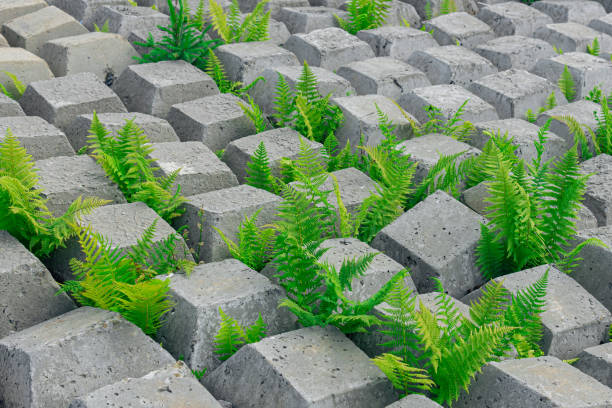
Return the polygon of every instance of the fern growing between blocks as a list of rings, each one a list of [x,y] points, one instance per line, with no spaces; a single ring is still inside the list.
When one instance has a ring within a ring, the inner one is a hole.
[[[227,314],[220,308],[219,309],[221,320],[221,325],[219,330],[215,337],[215,352],[221,361],[225,361],[237,352],[242,345],[258,342],[266,336],[267,327],[260,313],[257,321],[248,327],[244,327],[239,324],[237,320]]]
[[[358,31],[377,28],[384,25],[390,10],[391,4],[391,0],[350,0],[347,5],[348,20],[345,20],[335,15],[334,16],[340,27],[354,36]]]
[[[231,43],[257,41],[265,41],[269,39],[268,33],[269,29],[270,11],[265,12],[265,7],[269,0],[263,0],[257,3],[252,12],[247,14],[243,17],[241,16],[239,5],[237,0],[233,0],[229,7],[229,11],[226,13],[221,5],[214,0],[209,0],[209,16],[213,27],[224,43]]]

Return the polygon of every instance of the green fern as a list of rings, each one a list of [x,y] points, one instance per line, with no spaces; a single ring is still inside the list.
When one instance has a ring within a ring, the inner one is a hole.
[[[215,348],[214,352],[218,355],[219,360],[224,361],[237,352],[242,345],[258,342],[266,336],[267,327],[260,313],[256,322],[252,325],[248,327],[243,327],[233,318],[225,313],[219,307],[219,313],[221,317],[221,326],[214,340]]]
[[[587,44],[586,49],[587,53],[594,56],[599,56],[600,52],[600,48],[599,41],[597,37],[596,36],[593,40],[592,44],[590,45]]]
[[[264,132],[267,128],[267,123],[263,113],[261,109],[248,94],[243,95],[246,97],[249,104],[248,106],[239,100],[238,104],[244,113],[255,126],[256,133]]]
[[[231,43],[257,41],[265,41],[269,39],[268,35],[270,15],[270,11],[266,12],[265,7],[269,0],[263,0],[257,3],[253,11],[242,18],[237,0],[233,0],[229,8],[229,12],[225,13],[222,6],[214,0],[209,0],[209,18],[211,19],[213,27],[225,43]]]
[[[109,31],[109,20],[107,19],[102,26],[103,27],[99,27],[95,22],[94,24],[94,28],[96,32],[101,32],[108,33]]]
[[[262,140],[258,146],[253,155],[247,164],[246,174],[247,172],[246,183],[254,187],[266,190],[274,193],[276,190],[274,182],[269,165],[269,161],[264,143]]]
[[[454,0],[442,0],[441,4],[440,5],[439,15],[449,14],[450,13],[457,12],[457,8],[456,4]]]
[[[20,81],[16,75],[11,73],[7,71],[0,71],[4,74],[9,77],[17,93],[18,94],[14,95],[0,82],[0,91],[7,96],[12,99],[19,100],[25,91],[26,85]]]
[[[211,50],[208,55],[204,68],[202,68],[215,82],[221,93],[230,93],[240,97],[248,96],[246,93],[257,84],[257,83],[264,78],[259,77],[249,84],[245,85],[241,82],[233,82],[228,79],[224,68],[221,62],[214,52]],[[259,107],[253,102],[249,100],[250,107],[254,112],[259,111]],[[259,120],[259,116],[253,115],[255,116],[249,118],[254,121]]]
[[[571,102],[575,99],[576,91],[575,86],[575,82],[572,75],[569,70],[568,66],[566,65],[558,81],[558,85],[564,95],[569,102]]]
[[[336,15],[334,15],[340,27],[350,33],[354,35],[359,31],[369,29],[377,28],[385,24],[385,21],[390,10],[391,4],[391,0],[350,0],[347,5],[348,20],[344,20]]]

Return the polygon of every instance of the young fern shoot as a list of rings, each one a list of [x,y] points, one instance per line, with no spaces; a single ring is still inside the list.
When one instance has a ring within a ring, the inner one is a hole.
[[[229,8],[228,14],[224,11],[222,6],[214,0],[209,0],[209,17],[215,30],[225,44],[232,43],[256,41],[265,41],[269,39],[268,35],[270,15],[270,11],[266,12],[265,7],[269,0],[263,0],[258,3],[252,12],[242,17],[237,0],[233,0]]]
[[[256,322],[248,327],[244,327],[239,324],[236,319],[228,315],[219,307],[219,312],[221,319],[221,326],[214,340],[215,346],[215,353],[221,361],[225,361],[237,352],[242,345],[258,342],[266,336],[267,327],[260,313]]]

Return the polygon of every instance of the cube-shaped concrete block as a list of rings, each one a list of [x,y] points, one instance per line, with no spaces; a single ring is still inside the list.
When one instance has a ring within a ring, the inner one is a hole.
[[[413,179],[415,183],[420,183],[427,175],[431,169],[438,161],[441,155],[451,155],[464,152],[457,160],[457,164],[471,157],[477,156],[482,153],[479,149],[445,135],[437,134],[430,134],[406,140],[397,146],[402,149],[404,155],[409,155],[411,161],[417,163]]]
[[[512,68],[530,71],[534,68],[538,60],[542,58],[549,58],[557,55],[551,45],[543,40],[516,35],[502,37],[491,40],[475,47],[474,51],[490,61],[501,71]]]
[[[551,17],[554,23],[559,23],[572,22],[585,25],[589,24],[594,19],[603,16],[606,12],[602,4],[596,1],[583,0],[578,2],[574,1],[556,0],[542,0],[533,3],[534,8]]]
[[[606,95],[612,91],[612,62],[592,55],[581,52],[568,52],[561,55],[546,59],[542,59],[538,61],[533,70],[536,75],[549,79],[552,82],[556,83],[567,66],[574,80],[576,93],[575,98],[580,99],[585,97],[595,86],[599,86]]]
[[[385,407],[396,399],[390,383],[378,368],[372,364],[366,355],[338,330],[332,326],[324,327],[310,327],[266,338],[257,343],[247,345],[204,379],[204,384],[217,398],[232,401],[233,405],[247,408],[264,407],[292,407],[381,408]],[[250,381],[254,378],[265,379],[265,387],[261,386],[259,381]],[[236,387],[236,383],[244,386]]]
[[[291,35],[286,25],[282,22],[270,18],[268,32],[269,38],[267,42],[274,45],[280,46],[284,45]]]
[[[549,24],[538,28],[534,33],[534,37],[544,40],[566,53],[576,51],[585,53],[587,45],[591,45],[594,39],[597,38],[600,46],[600,56],[608,61],[612,53],[612,36],[597,31],[584,25],[572,22],[564,23]]]
[[[88,26],[92,26],[91,21],[97,9],[105,5],[120,6],[130,6],[129,0],[48,0],[49,4],[57,7],[63,10],[85,25]]]
[[[118,34],[98,32],[84,34],[51,40],[44,44],[40,50],[41,57],[48,62],[51,69],[56,76],[72,75],[83,72],[90,72],[95,74],[108,85],[112,85],[114,81],[128,66],[136,63],[133,58],[139,55],[129,42]]]
[[[489,5],[482,7],[478,13],[477,17],[491,27],[497,36],[505,36],[518,35],[530,37],[538,27],[548,24],[553,24],[552,18],[546,14],[534,8],[520,2],[507,1],[502,3]]]
[[[315,30],[331,27],[340,27],[335,15],[344,20],[348,19],[347,13],[334,8],[326,7],[285,7],[280,9],[278,19],[285,24],[291,34],[300,33],[308,33]]]
[[[45,159],[57,156],[70,156],[75,154],[65,134],[54,126],[50,124],[40,117],[32,116],[14,116],[12,117],[0,117],[0,140],[3,140],[5,135],[9,129],[34,160],[38,160]]]
[[[223,160],[229,167],[237,177],[240,183],[245,183],[247,175],[247,165],[251,160],[260,143],[264,143],[269,161],[269,166],[273,176],[280,177],[281,163],[282,158],[295,159],[300,151],[300,138],[313,149],[319,152],[323,147],[320,143],[303,138],[298,132],[290,128],[278,128],[235,140],[228,145],[223,156]]]
[[[488,363],[472,382],[469,393],[462,393],[456,404],[460,408],[472,408],[477,406],[517,408],[521,407],[568,408],[606,407],[612,404],[612,390],[568,364],[552,356],[545,357],[510,360]]]
[[[516,293],[535,283],[548,270],[548,284],[546,291],[544,312],[540,315],[543,327],[542,349],[546,355],[550,355],[563,359],[568,359],[576,357],[586,348],[600,344],[608,338],[608,330],[612,321],[612,316],[608,310],[571,277],[550,265],[545,265],[506,275],[495,280],[503,282],[503,287],[511,293]],[[480,289],[466,296],[462,301],[469,304],[479,298],[483,294]]]
[[[458,42],[459,44],[468,48],[472,48],[485,42],[495,38],[495,34],[489,26],[475,17],[465,12],[455,12],[448,14],[440,15],[424,22],[425,27],[429,31],[433,29],[433,36],[440,45],[454,45]]]
[[[0,339],[12,333],[17,332],[74,309],[75,305],[65,292],[58,294],[60,288],[44,265],[16,239],[5,231],[0,231],[0,309],[4,311],[0,316]]]
[[[13,116],[25,116],[24,112],[20,105],[14,100],[10,98],[3,93],[0,93],[0,117]]]
[[[151,48],[140,45],[137,43],[146,43],[150,34],[152,36],[155,42],[160,42],[168,34],[158,28],[153,28],[149,30],[145,29],[133,29],[129,34],[127,38],[137,52],[141,55],[147,54],[151,52]]]
[[[340,197],[348,212],[356,216],[360,210],[363,203],[371,194],[376,192],[376,184],[368,175],[353,167],[342,169],[330,173],[333,177],[330,176],[321,187],[321,191],[332,191],[328,197],[328,199],[333,206],[337,208],[338,204],[333,192],[334,188],[334,177],[338,182]]]
[[[490,137],[487,133],[503,136],[507,133],[508,137],[513,139],[513,143],[516,147],[515,154],[520,158],[524,159],[526,163],[531,163],[537,154],[534,144],[538,137],[539,126],[522,119],[516,118],[506,119],[482,122],[475,125],[476,130],[473,134],[471,139],[468,143],[480,149],[483,149]],[[547,134],[547,140],[542,159],[547,160],[560,156],[566,152],[566,144],[565,140],[552,131]]]
[[[410,0],[410,4],[414,6],[416,10],[423,20],[427,20],[430,16],[436,16],[440,15],[441,7],[444,1],[445,0]],[[457,7],[457,11],[462,12],[466,12],[473,15],[477,14],[479,8],[478,3],[483,3],[475,0],[454,0],[454,2]],[[483,0],[485,4],[488,0]]]
[[[297,326],[295,316],[286,308],[279,308],[278,303],[286,296],[282,288],[272,283],[265,277],[235,259],[227,259],[222,261],[198,265],[189,276],[175,274],[170,277],[170,294],[176,304],[170,312],[164,317],[163,324],[158,333],[158,338],[167,350],[176,357],[183,356],[185,362],[193,369],[199,370],[206,368],[208,374],[222,363],[214,352],[215,348],[214,339],[220,328],[221,320],[219,309],[236,319],[242,325],[254,324],[260,313],[267,326],[267,334],[272,335],[292,330]]]
[[[612,12],[604,16],[600,16],[590,21],[587,25],[591,28],[595,29],[597,31],[610,35],[612,35]],[[612,1],[610,4],[612,5]]]
[[[421,19],[414,6],[408,2],[406,2],[399,0],[391,0],[388,14],[384,23],[385,26],[404,26],[407,24],[411,27],[421,27]],[[348,2],[344,2],[344,6],[348,4]]]
[[[0,82],[13,96],[17,96],[18,94],[12,79],[3,72],[8,72],[15,75],[25,86],[34,81],[53,79],[53,74],[44,60],[32,53],[22,48],[16,47],[3,48],[0,54]]]
[[[100,29],[106,23],[108,24],[109,32],[118,34],[127,39],[132,31],[136,29],[143,30],[152,30],[157,28],[157,26],[167,26],[169,23],[169,17],[162,13],[149,7],[139,7],[119,5],[111,5],[98,7],[93,14],[92,18],[85,26],[93,32],[96,24]]]
[[[570,116],[577,120],[580,124],[588,126],[593,130],[597,129],[598,125],[594,114],[601,115],[601,105],[587,100],[578,100],[578,101],[556,107],[552,109],[545,111],[539,115],[536,122],[539,126],[543,126],[549,119],[551,120],[550,131],[565,139],[567,148],[572,147],[575,142],[573,134],[570,131],[566,123],[560,120],[556,119],[556,117]]]
[[[409,64],[423,71],[434,85],[443,84],[454,84],[467,86],[479,78],[498,72],[497,68],[487,59],[464,47],[455,45],[446,45],[448,46],[435,47],[421,51],[415,51],[408,60]]]
[[[239,185],[236,177],[229,167],[224,163],[208,148],[200,142],[176,142],[156,143],[151,146],[155,149],[150,157],[154,160],[153,165],[159,168],[158,176],[168,176],[173,172],[180,169],[175,184],[181,185],[181,195],[189,196]]]
[[[407,396],[396,402],[386,407],[387,408],[442,408],[442,406],[422,395],[413,394]]]
[[[126,125],[126,121],[130,120],[141,129],[151,143],[178,142],[179,139],[171,125],[165,120],[157,117],[137,112],[131,112],[127,113],[97,113],[98,119],[105,129],[113,134],[119,131]],[[73,148],[77,151],[84,147],[87,143],[87,140],[93,119],[93,114],[84,114],[76,117],[66,130],[66,134]]]
[[[265,4],[264,10],[270,11],[272,18],[278,20],[280,16],[280,9],[287,7],[307,7],[311,5],[307,0],[272,0]],[[240,2],[240,8],[242,12],[252,12],[259,2],[259,0],[245,0]],[[322,4],[314,4],[313,2],[312,6],[318,6]]]
[[[0,47],[10,47],[10,46],[8,42],[5,37],[0,34]]]
[[[425,50],[432,47],[437,47],[438,44],[430,33],[415,28],[402,26],[384,26],[373,29],[359,31],[356,35],[360,39],[368,43],[373,50],[376,56],[380,57],[387,56],[407,62],[414,51],[421,50]]]
[[[188,201],[185,205],[186,211],[181,217],[175,220],[173,224],[177,226],[187,225],[189,233],[187,244],[200,255],[197,258],[206,262],[218,261],[230,257],[229,251],[226,244],[214,228],[218,228],[226,237],[236,242],[239,225],[244,221],[245,216],[251,217],[258,210],[257,225],[262,226],[273,222],[276,218],[277,206],[281,201],[281,197],[249,185],[241,185],[239,186],[210,192],[188,197]],[[197,242],[201,230],[202,242]]]
[[[480,224],[488,221],[443,191],[437,191],[382,229],[372,242],[373,247],[380,250],[406,267],[410,268],[412,278],[420,293],[435,291],[435,282],[431,278],[436,277],[440,279],[445,289],[451,296],[460,297],[483,283],[483,278],[476,265],[475,249],[480,238]]]
[[[142,377],[136,378],[128,378],[81,396],[73,401],[68,408],[95,408],[143,406],[182,406],[192,408],[223,408],[220,404],[196,379],[187,365],[181,361],[149,373]]]
[[[388,116],[391,121],[396,127],[396,134],[399,139],[407,139],[413,135],[413,131],[412,124],[406,118],[392,100],[382,95],[364,95],[362,96],[350,96],[332,99],[332,103],[340,107],[344,116],[344,122],[336,132],[335,136],[337,137],[341,147],[345,146],[348,140],[354,150],[359,144],[363,135],[365,145],[372,146],[377,146],[384,138],[380,130],[378,123],[378,118],[377,107]],[[412,119],[417,123],[416,119]]]
[[[404,93],[412,89],[431,85],[430,81],[424,73],[418,69],[399,60],[389,57],[377,57],[360,61],[356,61],[343,66],[338,69],[337,73],[348,80],[355,89],[358,95],[362,95],[377,94],[386,96],[392,99],[397,99]]]
[[[43,0],[4,0],[0,6],[0,26],[9,21],[15,18],[34,12],[47,6],[47,3]]]
[[[40,9],[9,21],[2,26],[1,33],[7,40],[11,46],[23,48],[39,56],[42,45],[50,40],[67,36],[83,34],[88,33],[87,29],[71,16],[58,8],[52,6]]]
[[[122,318],[118,313],[90,307],[82,307],[6,337],[0,339],[0,399],[9,407],[64,408],[76,397],[116,382],[126,377],[139,377],[173,363],[174,359],[136,326]]]
[[[609,342],[604,344],[587,348],[578,357],[578,361],[573,365],[586,374],[594,378],[608,387],[612,387],[612,343]]]
[[[555,92],[557,103],[562,104],[568,103],[556,84],[546,79],[523,70],[511,69],[505,71],[478,79],[469,86],[470,91],[495,107],[500,119],[517,118],[523,118],[528,110],[537,111],[541,106],[545,106],[550,93]]]
[[[26,114],[33,116],[39,116],[64,131],[68,126],[78,115],[83,114],[114,112],[127,112],[125,107],[117,95],[92,73],[81,73],[74,75],[42,81],[32,82],[27,88],[20,100],[21,105]]]
[[[125,104],[128,110],[150,114],[166,119],[172,105],[190,101],[208,96],[219,94],[219,90],[211,77],[187,62],[180,60],[178,61],[166,61],[129,66],[113,85],[113,89]]]
[[[414,89],[400,98],[398,102],[401,107],[412,115],[422,123],[428,122],[429,118],[425,109],[429,106],[433,106],[441,109],[442,120],[451,118],[458,110],[464,102],[468,101],[463,110],[462,120],[474,123],[492,120],[496,120],[499,118],[494,107],[477,96],[460,86],[456,85],[435,85],[433,86]]]
[[[283,48],[266,42],[249,42],[243,43],[225,44],[215,49],[215,53],[219,58],[225,69],[229,79],[233,81],[241,82],[246,85],[250,84],[268,68],[275,68],[279,66],[283,66],[300,65],[295,55]]]
[[[39,182],[38,186],[43,192],[43,196],[48,200],[46,204],[52,214],[59,217],[67,210],[72,202],[80,196],[84,198],[93,196],[103,199],[110,200],[115,203],[125,203],[125,198],[118,188],[106,175],[103,169],[90,156],[80,155],[78,156],[60,156],[36,161],[34,167],[38,169]]]
[[[592,174],[586,182],[586,191],[584,197],[584,204],[593,212],[597,219],[599,226],[612,225],[612,156],[605,154],[601,154],[586,161],[581,164],[581,173],[586,174]]]
[[[266,114],[272,114],[274,111],[274,104],[275,92],[279,78],[278,74],[282,75],[289,86],[294,92],[297,83],[303,71],[303,66],[281,66],[277,68],[266,69],[261,75],[265,81],[259,81],[250,92],[254,100]],[[324,68],[308,66],[317,79],[319,93],[324,96],[331,94],[332,97],[341,97],[346,96],[355,92],[348,80]]]
[[[175,130],[181,141],[200,141],[213,151],[223,149],[233,140],[256,133],[255,127],[238,104],[244,101],[232,94],[219,94],[173,105],[170,110],[167,119]]]
[[[374,53],[369,45],[365,42],[350,34],[342,29],[335,27],[316,30],[306,34],[293,34],[284,46],[296,55],[300,62],[308,61],[309,65],[321,67],[333,71],[351,62],[374,57]]]

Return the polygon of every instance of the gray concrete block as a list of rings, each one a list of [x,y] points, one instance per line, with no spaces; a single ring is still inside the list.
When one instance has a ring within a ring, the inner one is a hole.
[[[537,125],[542,126],[550,119],[551,120],[550,131],[555,133],[565,140],[567,149],[571,147],[575,144],[574,137],[565,123],[553,117],[570,116],[576,119],[580,124],[589,126],[591,129],[596,130],[598,126],[593,113],[601,114],[601,105],[587,100],[578,100],[578,101],[556,107],[546,111],[539,115],[537,119]]]
[[[435,17],[423,23],[428,31],[433,29],[433,36],[440,45],[456,45],[457,41],[461,45],[471,49],[485,42],[495,38],[495,34],[489,26],[475,17],[465,12],[456,12]]]
[[[8,47],[10,46],[8,42],[5,37],[0,34],[0,47]]]
[[[284,46],[296,55],[300,62],[307,61],[309,65],[321,67],[333,71],[351,62],[374,57],[374,53],[368,44],[351,35],[347,32],[337,27],[331,27],[329,28],[316,30],[306,34],[293,34]]]
[[[0,140],[3,140],[8,128],[34,160],[38,160],[45,159],[57,156],[70,156],[75,154],[65,134],[54,126],[50,124],[40,117],[32,116],[15,116],[11,117],[0,117]]]
[[[171,356],[136,326],[126,321],[117,313],[90,307],[82,307],[29,328],[0,339],[0,399],[9,407],[64,408],[76,397],[116,382],[126,377],[138,377],[175,362]]]
[[[587,348],[578,356],[578,360],[573,366],[597,380],[608,387],[612,387],[612,343],[607,343]]]
[[[519,35],[527,37],[531,37],[534,31],[540,26],[553,23],[553,21],[551,17],[533,7],[530,7],[526,4],[519,2],[508,1],[506,2],[484,6],[479,11],[477,17],[492,28],[496,35],[501,37],[504,36]]]
[[[4,0],[0,6],[0,26],[9,21],[15,18],[34,12],[47,6],[47,3],[43,0]]]
[[[599,226],[612,225],[612,184],[610,181],[612,178],[612,156],[605,154],[601,154],[586,161],[581,164],[581,172],[584,174],[592,174],[589,178],[586,184],[586,191],[584,197],[584,204],[593,212],[597,219]]]
[[[14,100],[10,98],[2,93],[0,93],[0,117],[15,116],[26,116],[20,105]]]
[[[0,339],[11,334],[22,330],[69,311],[75,308],[74,304],[66,293],[57,294],[60,288],[44,265],[18,241],[5,231],[0,231],[0,308],[3,312],[0,316]]]
[[[210,76],[186,62],[182,61],[167,61],[129,66],[113,85],[113,89],[129,110],[153,115],[166,119],[172,105],[190,101],[208,96],[219,94],[219,90]]]
[[[236,175],[240,183],[245,183],[247,174],[247,164],[252,158],[260,143],[264,143],[269,161],[269,166],[273,176],[280,177],[281,163],[282,158],[296,159],[300,150],[300,138],[315,151],[319,151],[323,148],[320,143],[312,141],[302,137],[298,132],[290,128],[280,128],[262,132],[257,134],[237,139],[231,142],[227,147],[223,156],[223,160]]]
[[[528,110],[537,111],[541,106],[545,106],[550,93],[555,92],[557,103],[561,105],[567,103],[563,94],[555,83],[546,79],[523,70],[511,69],[484,77],[474,81],[469,87],[470,91],[495,107],[500,119],[517,118],[523,118]]]
[[[609,61],[612,51],[612,36],[597,31],[587,26],[572,22],[564,23],[549,24],[538,28],[534,33],[534,37],[544,40],[561,50],[566,54],[570,52],[575,51],[586,53],[586,46],[591,44],[596,37],[600,45],[600,56]]]
[[[16,98],[18,94],[12,80],[9,76],[3,73],[3,71],[9,72],[14,75],[25,85],[35,81],[53,79],[53,74],[44,60],[22,48],[16,47],[3,48],[0,54],[0,83]]]
[[[272,18],[278,20],[280,16],[280,10],[285,7],[307,7],[310,5],[308,0],[272,0],[265,4],[264,10],[270,11]],[[256,6],[259,2],[259,0],[245,0],[240,2],[240,8],[242,12],[251,12]],[[315,6],[319,4],[311,4]]]
[[[498,72],[497,68],[487,59],[464,47],[453,45],[437,47],[421,51],[415,51],[408,60],[408,63],[423,71],[434,85],[443,84],[452,84],[461,85],[466,87],[474,81],[482,77],[493,74]]]
[[[512,68],[530,71],[534,68],[538,60],[544,58],[550,58],[557,55],[552,46],[543,40],[515,35],[497,38],[486,42],[475,47],[474,51],[489,60],[501,71]]]
[[[383,26],[378,28],[360,31],[356,34],[359,39],[368,43],[378,57],[388,56],[402,61],[407,62],[412,53],[418,50],[422,51],[432,47],[437,47],[438,44],[430,33],[415,28],[400,26]]]
[[[331,27],[340,27],[336,16],[344,20],[348,19],[348,13],[337,9],[328,7],[285,7],[280,9],[278,18],[280,22],[284,22],[291,34],[300,33],[308,33],[315,30]]]
[[[263,407],[296,407],[381,408],[393,402],[396,398],[389,381],[369,360],[366,355],[353,344],[336,328],[329,326],[325,328],[317,327],[310,327],[266,338],[259,342],[245,346],[235,355],[205,378],[204,385],[218,398],[231,400],[235,406],[248,408]],[[261,386],[259,381],[249,381],[253,378],[262,378],[265,382],[265,387]],[[236,384],[245,384],[237,388]]]
[[[380,250],[406,267],[410,267],[412,279],[421,293],[432,292],[435,288],[434,281],[430,278],[435,277],[440,279],[445,289],[451,296],[460,297],[483,283],[483,278],[475,263],[476,259],[475,250],[480,238],[480,224],[488,222],[484,218],[442,191],[437,191],[382,229],[372,242],[372,247]]]
[[[602,4],[606,10],[606,12],[611,13],[612,11],[612,0],[595,0]]]
[[[553,0],[541,0],[533,3],[533,7],[538,10],[550,16],[554,23],[560,23],[571,22],[586,25],[592,20],[606,14],[606,12],[602,4],[596,1],[583,0],[579,1]]]
[[[231,94],[219,94],[173,105],[168,114],[167,119],[175,130],[181,141],[200,141],[213,151],[223,149],[233,140],[256,133],[255,127],[238,104],[243,100]]]
[[[604,16],[600,16],[597,18],[595,18],[588,23],[588,26],[600,32],[610,35],[612,35],[612,12]]]
[[[396,402],[386,407],[387,408],[442,408],[442,406],[422,395],[413,394],[407,396]]]
[[[281,66],[299,65],[298,60],[295,55],[285,49],[270,43],[262,42],[249,42],[243,43],[225,44],[215,49],[215,53],[218,57],[225,68],[228,79],[248,85],[261,75],[263,71],[269,68],[275,68]]]
[[[117,5],[99,6],[94,13],[91,19],[86,26],[89,30],[94,31],[94,23],[100,28],[108,21],[109,32],[118,34],[127,39],[133,30],[152,30],[157,29],[157,26],[167,26],[169,23],[169,17],[162,13],[149,7],[140,7]]]
[[[545,265],[506,275],[495,280],[503,283],[503,287],[511,293],[516,293],[535,283],[548,269],[548,286],[546,292],[544,312],[540,315],[543,327],[542,349],[545,354],[554,356],[560,359],[568,359],[576,357],[586,348],[600,344],[608,338],[608,330],[612,321],[612,316],[607,309],[570,276],[549,265]],[[481,288],[463,298],[463,302],[469,304],[482,296]]]
[[[434,16],[438,16],[440,12],[440,7],[444,0],[410,0],[409,3],[413,5],[420,16],[424,21],[427,17],[427,8],[430,7],[431,9],[431,14]],[[479,9],[477,0],[455,0],[455,4],[457,7],[457,11],[462,12],[466,12],[473,15],[477,14]]]
[[[49,80],[32,82],[27,88],[20,101],[22,108],[28,115],[41,117],[64,131],[77,116],[82,114],[115,112],[126,112],[125,107],[117,95],[92,73],[81,73],[73,75]]]
[[[413,129],[411,124],[404,116],[401,111],[392,100],[382,95],[365,95],[361,96],[351,96],[336,98],[332,98],[332,103],[340,107],[344,116],[344,121],[335,134],[342,148],[349,140],[354,150],[359,144],[363,134],[364,144],[370,146],[377,146],[384,138],[380,130],[378,123],[378,117],[376,106],[389,117],[390,121],[396,126],[396,135],[400,140],[412,137],[413,133]],[[417,123],[416,119],[412,119]]]
[[[133,29],[129,34],[127,38],[130,43],[139,54],[143,55],[151,52],[151,48],[145,47],[136,43],[146,43],[148,38],[151,33],[155,42],[161,42],[166,33],[161,30],[157,28],[148,29]]]
[[[595,86],[599,86],[605,94],[612,92],[612,62],[581,52],[568,52],[561,55],[546,59],[539,60],[535,66],[532,72],[540,76],[548,79],[552,82],[556,83],[560,77],[566,65],[571,74],[575,83],[576,99],[584,98]]]
[[[404,21],[411,27],[421,27],[421,19],[414,6],[408,2],[406,2],[399,0],[391,0],[389,11],[384,24],[386,26],[405,26]],[[343,3],[347,5],[347,2]]]
[[[420,88],[415,89],[404,95],[398,100],[399,105],[423,124],[429,120],[425,107],[432,106],[441,109],[442,119],[448,119],[454,115],[462,104],[467,100],[469,100],[464,109],[464,113],[461,117],[462,120],[474,123],[499,119],[498,115],[494,107],[477,96],[460,86],[456,85],[436,85],[428,87]]]
[[[331,173],[338,181],[340,197],[348,212],[356,216],[361,208],[362,204],[371,194],[376,192],[376,184],[370,177],[356,168],[352,167],[335,171]],[[334,182],[332,177],[328,177],[327,181],[321,186],[321,191],[332,191],[328,197],[329,202],[336,208],[338,207],[337,200],[333,192],[334,186]]]
[[[125,126],[126,121],[130,120],[141,129],[151,143],[178,142],[179,139],[171,125],[165,120],[157,117],[137,112],[130,112],[128,113],[98,113],[97,116],[101,124],[110,132],[114,134]],[[84,114],[76,117],[66,129],[66,134],[71,145],[77,151],[86,145],[93,118],[93,114]]]
[[[195,251],[199,251],[199,259],[207,262],[218,261],[230,257],[227,246],[213,227],[218,228],[230,239],[236,242],[239,225],[244,221],[245,216],[251,217],[256,211],[260,210],[256,225],[261,226],[272,222],[276,219],[277,205],[281,202],[281,197],[260,189],[247,185],[240,186],[209,192],[188,197],[188,201],[185,205],[186,213],[174,221],[173,225],[180,226],[187,225],[189,232],[187,243]],[[201,224],[203,241],[200,246],[198,239]]]
[[[92,18],[97,9],[105,5],[120,6],[130,6],[128,0],[48,0],[48,3],[61,9],[75,18],[86,26],[92,26],[91,21]]]
[[[582,408],[591,407],[603,408],[612,405],[612,390],[571,366],[554,357],[547,357],[531,358],[488,363],[471,384],[469,394],[463,393],[455,405],[460,408],[471,408],[476,406],[486,408],[520,408],[524,407],[545,408]]]
[[[55,7],[54,6],[42,8],[33,12],[11,20],[2,25],[1,32],[11,46],[23,48],[39,56],[42,45],[50,40],[67,36],[84,34],[89,31],[70,15]]]
[[[180,168],[176,183],[181,186],[181,195],[189,196],[230,187],[238,185],[238,181],[230,168],[217,157],[213,152],[200,142],[178,142],[156,143],[152,145],[154,151],[151,155],[154,166],[160,168],[157,172],[159,176],[167,176]]]
[[[38,170],[39,181],[38,186],[44,192],[43,196],[48,200],[46,204],[52,214],[59,217],[67,210],[72,202],[80,196],[85,197],[93,196],[109,200],[115,203],[125,203],[125,198],[118,188],[106,175],[103,169],[89,156],[82,155],[78,156],[60,156],[36,161],[35,166]]]
[[[40,56],[48,63],[55,76],[72,75],[83,72],[90,72],[96,74],[98,78],[110,86],[114,81],[129,65],[136,64],[134,58],[139,55],[129,42],[118,34],[98,32],[84,34],[51,40],[44,44],[40,50]]]
[[[81,396],[73,401],[68,408],[94,408],[152,406],[156,406],[200,408],[221,408],[220,403],[202,386],[183,362],[179,362],[149,373],[142,377],[136,378],[128,378]]]
[[[404,93],[412,89],[431,85],[430,81],[424,73],[418,69],[399,60],[389,57],[377,57],[360,61],[356,61],[343,66],[338,69],[337,73],[348,80],[355,89],[358,95],[362,95],[377,94],[386,96],[392,99],[397,99]]]
[[[170,294],[176,304],[164,318],[163,325],[158,332],[158,340],[162,342],[167,350],[176,357],[183,356],[185,362],[193,369],[201,370],[206,367],[208,375],[222,363],[214,352],[215,347],[214,338],[220,328],[221,320],[219,309],[236,319],[242,325],[252,325],[260,314],[267,326],[267,335],[272,335],[292,330],[296,327],[296,317],[286,308],[279,308],[278,303],[286,296],[282,288],[272,283],[265,277],[235,259],[227,259],[222,261],[198,265],[189,276],[175,274],[170,277]]]

